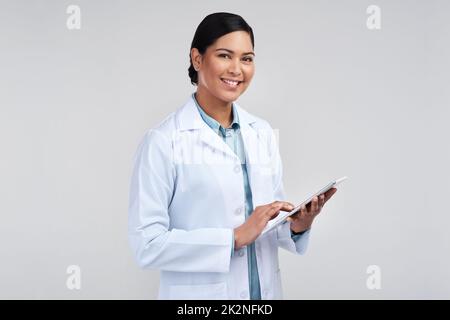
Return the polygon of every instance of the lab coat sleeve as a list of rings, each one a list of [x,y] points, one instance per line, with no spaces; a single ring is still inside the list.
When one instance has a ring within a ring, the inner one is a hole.
[[[296,254],[304,254],[307,248],[311,229],[309,229],[300,235],[292,237],[290,226],[290,222],[286,221],[276,228],[277,236],[278,246]],[[281,158],[274,134],[272,134],[269,142],[271,146],[270,148],[272,152],[272,162],[274,173],[274,198],[277,200],[286,201],[286,199],[282,179],[283,171]]]
[[[139,265],[143,268],[154,268],[162,270],[184,272],[228,272],[231,258],[232,242],[232,229],[222,228],[201,228],[192,230],[170,229],[170,223],[169,208],[176,185],[176,173],[173,158],[173,150],[171,140],[161,132],[155,130],[147,132],[135,155],[130,187],[128,215],[128,231],[130,246]]]

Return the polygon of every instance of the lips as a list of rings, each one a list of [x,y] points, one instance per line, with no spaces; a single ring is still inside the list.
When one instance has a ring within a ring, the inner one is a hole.
[[[242,83],[243,81],[227,79],[223,78],[221,78],[221,81],[229,87],[231,88],[235,88],[239,86],[238,85]]]

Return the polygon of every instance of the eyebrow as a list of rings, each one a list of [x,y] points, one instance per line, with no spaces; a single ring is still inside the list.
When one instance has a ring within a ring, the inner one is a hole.
[[[234,54],[234,51],[224,48],[219,48],[214,51],[219,51],[221,50],[226,51],[232,54]],[[241,54],[243,55],[247,55],[251,54],[251,55],[255,56],[255,53],[251,51],[252,52],[248,52]]]

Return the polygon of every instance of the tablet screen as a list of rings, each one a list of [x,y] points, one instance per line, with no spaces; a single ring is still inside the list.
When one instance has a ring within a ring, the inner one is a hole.
[[[326,192],[332,188],[335,187],[348,178],[345,176],[329,183],[319,190],[308,197],[292,210],[290,212],[280,211],[279,215],[275,218],[269,221],[266,226],[260,235],[264,234],[285,221],[289,216],[294,214],[300,210],[303,205],[307,205],[316,196],[318,196]]]

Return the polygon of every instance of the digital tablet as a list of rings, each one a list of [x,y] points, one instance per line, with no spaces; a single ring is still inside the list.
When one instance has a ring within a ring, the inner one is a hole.
[[[301,209],[302,205],[306,205],[311,202],[314,197],[322,194],[335,187],[348,178],[345,176],[340,178],[329,183],[319,190],[308,197],[292,210],[289,212],[284,211],[280,211],[279,215],[273,219],[268,222],[266,226],[263,230],[261,234],[262,235],[271,230],[277,226],[282,223],[290,216],[296,213]]]

